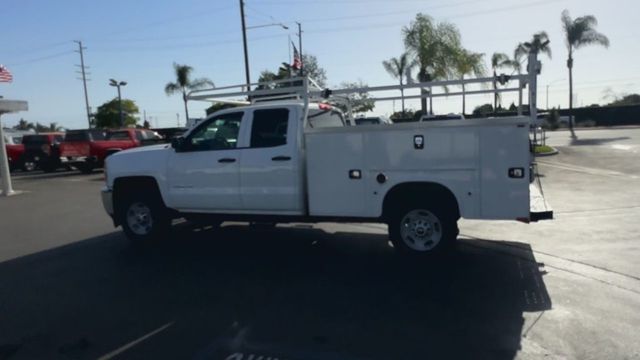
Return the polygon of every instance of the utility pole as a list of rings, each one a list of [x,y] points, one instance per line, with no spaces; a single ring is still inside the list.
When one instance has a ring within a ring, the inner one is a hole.
[[[246,27],[244,9],[244,0],[239,0],[240,4],[241,21],[244,52],[245,72],[247,91],[250,91],[250,83],[251,85],[250,77],[249,62],[248,51],[246,31]]]
[[[176,113],[177,123],[177,127],[180,127],[179,113]]]
[[[81,70],[80,72],[82,76],[83,86],[85,99],[85,103],[89,128],[91,128],[91,113],[89,104],[87,86],[86,82],[87,82],[86,76],[87,74],[85,70],[83,50],[87,48],[83,46],[81,41],[75,40],[77,41],[73,41],[78,44],[78,49],[77,51],[80,55],[81,64],[79,66]]]
[[[296,23],[298,27],[299,49],[300,55],[300,59],[301,67],[300,69],[301,75],[305,76],[304,75],[304,63],[303,58],[302,39],[302,35],[301,24],[300,22],[296,22]]]

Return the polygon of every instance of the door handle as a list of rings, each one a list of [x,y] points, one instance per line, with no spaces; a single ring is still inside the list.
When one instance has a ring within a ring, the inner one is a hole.
[[[217,161],[220,163],[232,163],[236,162],[236,159],[232,158],[222,158]]]
[[[273,161],[287,161],[291,160],[291,157],[287,156],[277,156],[270,159]]]

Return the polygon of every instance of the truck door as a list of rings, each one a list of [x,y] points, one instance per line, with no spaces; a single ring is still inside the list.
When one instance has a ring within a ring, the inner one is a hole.
[[[298,142],[299,122],[300,117],[295,107],[274,107],[258,109],[249,112],[250,130],[250,140],[248,148],[243,149],[240,170],[241,196],[244,208],[247,212],[256,211],[263,213],[269,213],[293,215],[303,213],[302,180],[302,175]]]
[[[214,117],[202,123],[186,137],[183,146],[170,154],[167,174],[169,187],[170,206],[182,210],[208,211],[241,209],[239,167],[241,150],[237,149],[244,112],[239,111],[224,114]]]

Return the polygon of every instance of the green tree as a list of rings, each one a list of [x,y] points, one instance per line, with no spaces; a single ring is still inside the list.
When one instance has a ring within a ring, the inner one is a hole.
[[[403,84],[403,77],[408,74],[409,78],[411,69],[415,64],[410,59],[409,54],[405,52],[406,53],[401,54],[399,58],[392,58],[382,63],[385,69],[393,78],[398,79],[401,87],[401,94],[402,112],[405,113],[404,89],[402,88]]]
[[[609,39],[604,35],[596,31],[597,19],[592,15],[587,15],[573,19],[570,16],[568,10],[564,10],[561,15],[561,19],[565,35],[565,41],[568,51],[567,65],[569,73],[569,104],[570,114],[572,114],[573,104],[573,76],[572,72],[573,66],[573,54],[575,50],[588,45],[600,45],[605,47],[609,47]],[[573,115],[570,115],[569,127],[572,135],[575,137],[573,126]]]
[[[218,111],[230,108],[232,108],[239,106],[237,105],[225,103],[215,103],[205,110],[207,116],[208,116]]]
[[[455,63],[457,76],[459,76],[460,80],[464,80],[466,75],[472,75],[476,77],[481,77],[486,75],[486,66],[483,59],[484,55],[483,53],[475,53],[461,48],[458,54],[457,54]],[[463,81],[462,85],[462,114],[465,114],[466,108],[466,102],[465,85]]]
[[[22,118],[21,118],[18,123],[18,124],[14,126],[14,129],[17,130],[25,131],[35,129],[36,126],[32,123],[27,121]]]
[[[472,115],[482,116],[486,116],[494,112],[494,108],[491,104],[487,103],[476,107],[473,111]]]
[[[455,60],[461,48],[461,39],[459,31],[453,24],[446,22],[437,23],[429,16],[419,13],[413,22],[408,26],[403,28],[404,41],[406,49],[415,57],[418,69],[418,80],[421,82],[433,81],[447,79],[455,75]],[[425,98],[421,98],[422,113],[426,113],[427,106]],[[429,90],[421,89],[421,94],[424,95],[431,92]],[[433,113],[432,98],[430,98],[430,105],[431,113]]]
[[[326,87],[327,79],[326,70],[320,66],[316,56],[309,54],[302,54],[302,60],[304,73],[317,82],[320,87]],[[288,63],[287,66],[291,66]]]
[[[348,101],[351,107],[351,111],[353,115],[358,114],[364,113],[373,110],[375,106],[375,101],[371,98],[366,90],[360,90],[358,91],[354,90],[354,92],[347,95]],[[346,89],[355,89],[357,88],[362,89],[367,87],[367,85],[361,81],[356,82],[344,82],[340,84],[340,87]],[[342,103],[338,103],[335,105],[344,112],[348,112],[348,108],[347,104]]]
[[[213,87],[214,83],[210,80],[206,78],[191,79],[191,74],[193,71],[193,67],[175,63],[173,64],[176,81],[174,82],[167,83],[165,87],[165,92],[168,96],[177,93],[181,93],[183,98],[185,111],[185,118],[188,122],[189,117],[188,113],[187,98],[187,93],[190,91],[201,89],[205,87]]]
[[[608,104],[608,106],[615,106],[634,105],[639,105],[640,103],[640,94],[629,94],[615,99],[615,100]]]
[[[119,101],[117,97],[99,106],[95,115],[96,127],[101,128],[116,128],[120,127]],[[122,105],[124,122],[124,126],[135,126],[138,120],[134,115],[139,113],[139,109],[133,100],[126,99],[122,99]]]

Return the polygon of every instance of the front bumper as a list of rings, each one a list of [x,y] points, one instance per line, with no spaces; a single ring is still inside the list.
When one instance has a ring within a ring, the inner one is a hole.
[[[101,191],[101,195],[103,206],[106,212],[107,212],[112,218],[114,214],[113,201],[113,195],[112,190],[107,187],[104,187]]]

